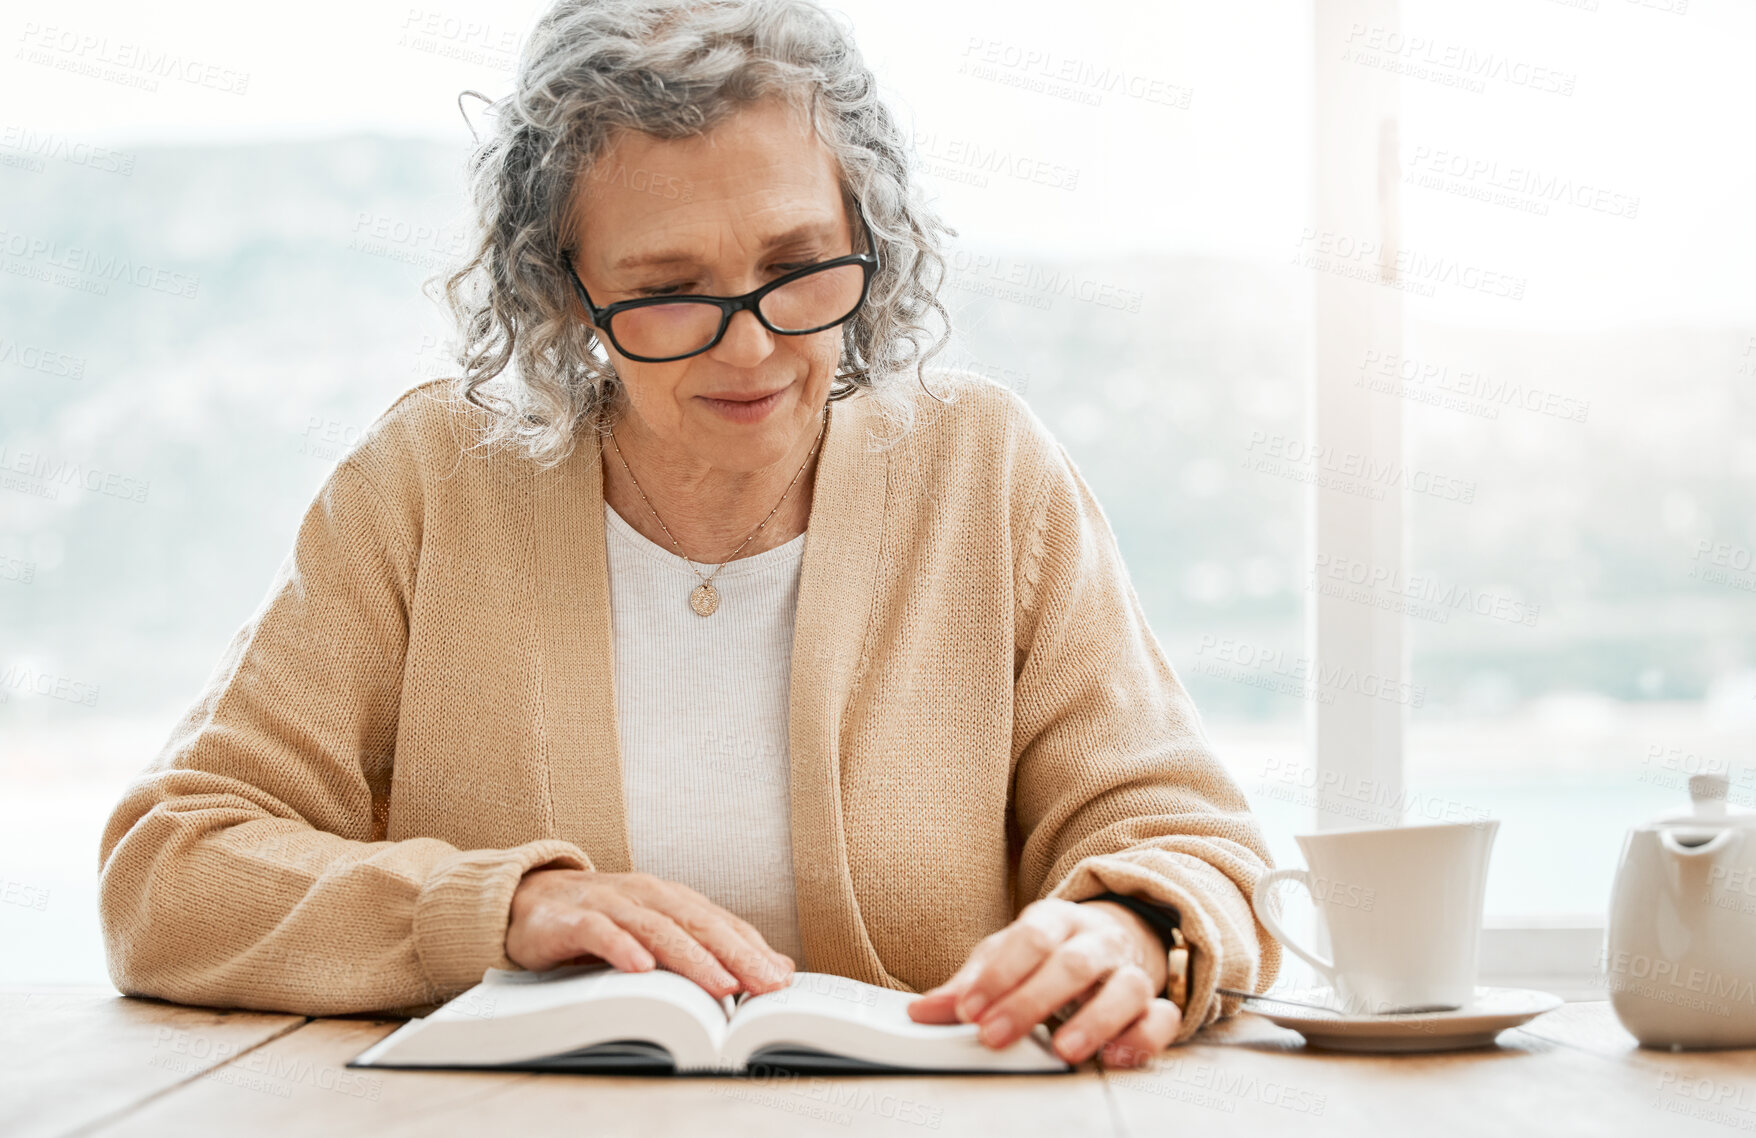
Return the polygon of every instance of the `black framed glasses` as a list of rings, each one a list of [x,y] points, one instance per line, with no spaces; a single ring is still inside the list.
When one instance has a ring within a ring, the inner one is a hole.
[[[698,294],[640,297],[599,307],[590,298],[568,255],[563,257],[576,290],[595,327],[604,331],[619,353],[630,359],[645,362],[667,362],[703,353],[719,343],[736,313],[748,309],[769,331],[783,335],[803,335],[821,331],[848,321],[865,303],[873,275],[881,265],[863,208],[856,203],[868,251],[805,266],[738,297],[718,297]]]

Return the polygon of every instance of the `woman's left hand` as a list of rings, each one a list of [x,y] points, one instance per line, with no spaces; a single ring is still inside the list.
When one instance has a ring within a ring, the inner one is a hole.
[[[981,1041],[994,1049],[1009,1045],[1069,1003],[1079,1002],[1081,1008],[1051,1036],[1056,1052],[1069,1063],[1079,1063],[1102,1048],[1105,1064],[1114,1067],[1137,1066],[1169,1045],[1181,1025],[1181,1013],[1171,1001],[1158,996],[1166,984],[1166,954],[1158,935],[1128,908],[1105,901],[1078,903],[1052,899],[1031,903],[1012,924],[979,942],[962,968],[945,983],[922,994],[908,1006],[912,1019],[925,1023],[977,1022]]]

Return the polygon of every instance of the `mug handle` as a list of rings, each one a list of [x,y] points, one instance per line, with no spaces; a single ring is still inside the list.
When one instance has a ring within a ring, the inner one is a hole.
[[[1269,903],[1273,886],[1283,881],[1294,881],[1304,886],[1308,893],[1312,892],[1308,870],[1300,868],[1282,868],[1265,873],[1257,882],[1252,899],[1252,907],[1258,919],[1279,942],[1322,974],[1333,988],[1336,982],[1334,963],[1318,957],[1294,941],[1283,928]]]

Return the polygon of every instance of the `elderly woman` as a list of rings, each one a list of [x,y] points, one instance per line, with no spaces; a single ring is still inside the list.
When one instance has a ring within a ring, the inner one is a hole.
[[[796,966],[920,993],[910,1013],[921,1022],[973,1021],[996,1048],[1051,1019],[1062,1057],[1135,1063],[1234,1008],[1216,990],[1266,987],[1280,959],[1247,900],[1268,859],[1260,832],[1144,618],[1102,511],[1066,453],[1013,393],[962,373],[926,370],[920,348],[944,266],[937,223],[911,180],[908,147],[843,27],[807,0],[562,0],[540,20],[471,167],[481,244],[445,287],[462,329],[461,378],[416,386],[384,412],[322,487],[271,590],[157,760],[118,806],[102,838],[101,910],[112,977],[122,991],[191,1003],[319,1014],[428,1011],[497,967],[539,970],[578,960],[682,973],[716,995],[784,986]]]

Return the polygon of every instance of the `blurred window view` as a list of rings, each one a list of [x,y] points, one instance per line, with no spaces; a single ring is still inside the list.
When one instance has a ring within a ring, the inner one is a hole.
[[[1373,590],[1372,602],[1404,605],[1412,678],[1426,692],[1409,719],[1408,784],[1417,794],[1454,800],[1502,820],[1486,904],[1490,916],[1603,916],[1625,829],[1663,812],[1687,809],[1689,774],[1716,770],[1732,777],[1732,801],[1756,805],[1756,277],[1747,270],[1756,249],[1756,152],[1720,137],[1723,120],[1700,109],[1756,105],[1756,75],[1739,61],[1756,33],[1756,10],[1701,6],[1404,3],[1405,32],[1428,45],[1404,59],[1427,68],[1401,83],[1402,237],[1406,248],[1477,271],[1431,278],[1432,292],[1406,292],[1402,357],[1360,361],[1359,380],[1404,408],[1407,466],[1455,476],[1474,488],[1467,503],[1424,492],[1405,495],[1409,568],[1404,580]],[[1467,51],[1498,51],[1519,68],[1462,77],[1443,65]]]

